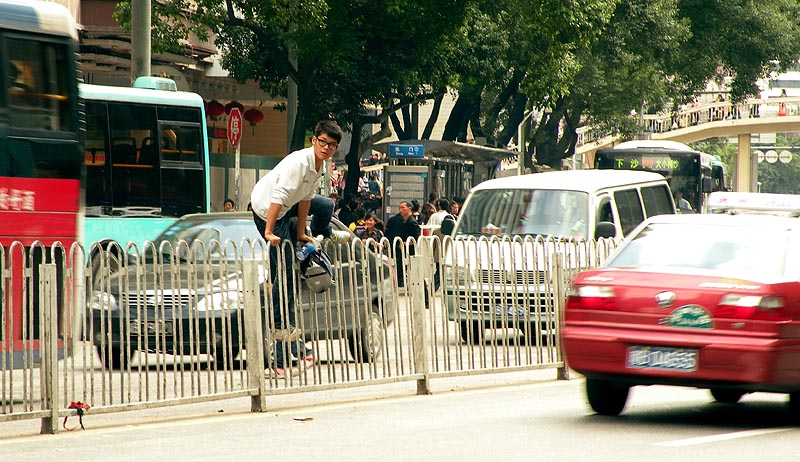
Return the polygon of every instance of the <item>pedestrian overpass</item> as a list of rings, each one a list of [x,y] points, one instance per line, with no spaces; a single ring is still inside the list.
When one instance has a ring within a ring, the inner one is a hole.
[[[667,140],[689,143],[715,137],[738,137],[738,154],[730,171],[736,171],[734,189],[738,191],[756,191],[755,173],[757,164],[751,153],[751,135],[758,133],[772,133],[800,131],[800,97],[783,97],[766,99],[750,99],[740,103],[718,102],[690,106],[671,113],[647,114],[640,116],[643,137],[655,140]],[[582,127],[578,132],[576,155],[583,159],[585,165],[593,165],[595,152],[599,149],[612,147],[621,140],[616,136],[609,136],[594,130],[590,127]]]

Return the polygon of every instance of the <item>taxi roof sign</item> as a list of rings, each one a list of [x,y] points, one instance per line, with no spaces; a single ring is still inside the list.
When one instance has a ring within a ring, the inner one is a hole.
[[[707,203],[708,210],[714,213],[736,213],[737,211],[768,212],[800,216],[800,195],[744,192],[714,192],[709,195]]]

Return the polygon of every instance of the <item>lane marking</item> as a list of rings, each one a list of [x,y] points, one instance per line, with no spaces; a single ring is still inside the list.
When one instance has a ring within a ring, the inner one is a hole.
[[[795,430],[795,428],[782,427],[782,428],[748,430],[724,434],[715,435],[663,442],[654,444],[657,446],[678,447],[705,444],[723,441],[756,436],[787,431],[791,430]]]

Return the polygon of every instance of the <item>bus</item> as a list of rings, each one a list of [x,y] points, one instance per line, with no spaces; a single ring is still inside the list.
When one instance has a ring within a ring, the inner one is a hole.
[[[69,317],[65,307],[70,294],[65,286],[64,264],[73,245],[81,240],[81,182],[83,175],[83,152],[81,145],[78,91],[79,72],[76,60],[78,38],[76,25],[69,11],[61,5],[35,1],[0,0],[0,72],[6,77],[0,80],[0,354],[0,370],[8,366],[31,365],[39,359],[40,321],[40,263],[55,263],[57,268],[57,295],[59,339],[67,339]]]
[[[729,190],[727,183],[727,169],[724,163],[714,156],[693,149],[686,144],[670,141],[639,140],[620,143],[612,149],[600,149],[595,153],[594,165],[596,169],[640,170],[660,173],[667,179],[674,194],[679,194],[691,204],[691,211],[702,212],[705,204],[705,199],[710,192]]]
[[[195,93],[178,91],[174,80],[156,77],[138,77],[132,88],[83,84],[78,87],[85,111],[86,129],[84,152],[84,164],[86,168],[84,240],[90,259],[102,248],[106,249],[111,242],[117,242],[123,249],[131,242],[141,246],[144,242],[153,240],[179,217],[186,214],[210,212],[209,156],[203,98]]]

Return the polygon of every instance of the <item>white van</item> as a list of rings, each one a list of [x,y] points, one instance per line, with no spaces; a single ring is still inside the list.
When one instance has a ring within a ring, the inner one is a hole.
[[[578,170],[549,172],[496,179],[483,182],[472,189],[459,214],[452,236],[508,235],[538,235],[589,240],[604,237],[623,238],[648,216],[675,213],[675,207],[669,186],[662,175],[650,172],[613,170]],[[607,224],[613,224],[613,232]]]
[[[486,328],[494,329],[516,327],[526,336],[535,334],[538,339],[544,328],[548,333],[554,324],[552,269],[551,258],[556,250],[565,254],[564,263],[568,269],[582,267],[597,263],[582,244],[602,238],[622,239],[647,217],[675,213],[675,205],[666,179],[658,173],[620,170],[578,170],[549,172],[489,180],[478,185],[471,190],[460,212],[454,229],[449,233],[453,240],[445,244],[442,270],[449,319],[460,323],[462,340],[472,343],[482,343]]]

